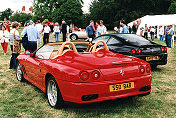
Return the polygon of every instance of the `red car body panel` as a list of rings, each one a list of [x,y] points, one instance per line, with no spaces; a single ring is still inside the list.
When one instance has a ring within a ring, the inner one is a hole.
[[[148,93],[152,90],[151,89],[146,91],[139,91],[142,87],[150,85],[151,86],[152,77],[151,72],[140,73],[139,68],[140,64],[144,66],[149,65],[148,63],[142,60],[137,58],[119,54],[115,53],[103,49],[95,53],[77,53],[73,51],[69,51],[64,54],[63,55],[51,60],[44,60],[29,56],[31,55],[22,54],[17,57],[17,59],[20,63],[22,68],[24,78],[39,88],[46,94],[46,82],[47,78],[46,77],[48,74],[54,76],[55,79],[59,87],[62,96],[64,101],[68,101],[78,103],[87,103],[113,99],[131,96]],[[109,85],[124,83],[128,83],[129,82],[134,82],[135,88],[123,90],[112,92],[110,92]],[[97,94],[98,98],[92,100],[84,101],[80,98],[85,95],[91,95],[93,94]],[[90,75],[88,80],[84,81],[80,79],[79,74],[83,71],[87,71]],[[100,72],[100,78],[97,80],[92,79],[91,73],[96,70]],[[124,75],[121,75],[120,70],[124,70]]]

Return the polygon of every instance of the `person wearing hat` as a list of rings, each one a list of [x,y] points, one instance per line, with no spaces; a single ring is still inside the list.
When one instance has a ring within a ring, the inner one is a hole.
[[[28,43],[27,46],[28,44],[28,49],[26,50],[31,50],[29,51],[34,52],[37,48],[37,41],[40,37],[38,30],[34,27],[33,22],[31,19],[29,22],[29,26],[24,28],[21,34],[21,38],[22,38],[27,34],[28,39]]]

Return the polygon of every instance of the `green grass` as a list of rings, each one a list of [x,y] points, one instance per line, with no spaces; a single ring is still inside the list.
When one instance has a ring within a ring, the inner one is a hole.
[[[170,118],[174,118],[176,115],[176,81],[175,76],[176,68],[176,48],[168,49],[168,64],[163,66],[158,66],[158,68],[152,71],[153,78],[152,83],[152,91],[150,95],[142,97],[134,97],[117,100],[106,101],[97,103],[89,104],[83,104],[85,105],[79,104],[69,103],[65,108],[61,109],[54,109],[49,106],[47,102],[47,98],[43,92],[28,82],[21,83],[16,80],[15,70],[8,70],[10,57],[11,52],[9,47],[6,56],[3,57],[2,48],[0,48],[0,106],[0,118],[12,118],[16,117],[23,118],[93,118],[119,118],[123,117],[136,118],[140,117],[149,118],[157,117]],[[155,38],[155,42],[162,44],[165,44],[161,41]]]

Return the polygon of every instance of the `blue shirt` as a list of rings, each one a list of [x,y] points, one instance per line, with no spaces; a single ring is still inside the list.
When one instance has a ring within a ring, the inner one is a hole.
[[[88,32],[88,35],[93,35],[94,33],[93,27],[91,26],[87,26],[86,28],[86,32]]]
[[[37,38],[38,40],[40,36],[39,37],[39,32],[37,30],[33,25],[29,25],[29,26],[24,28],[21,34],[21,38],[23,38],[27,32],[28,40],[29,41],[33,41],[37,42]]]
[[[96,33],[96,37],[100,36],[100,33],[102,36],[102,30],[100,26],[98,26],[97,29]]]
[[[129,31],[126,25],[122,26],[122,33],[129,33]]]

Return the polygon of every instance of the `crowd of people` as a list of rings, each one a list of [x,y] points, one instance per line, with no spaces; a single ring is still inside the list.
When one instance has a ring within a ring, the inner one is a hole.
[[[0,26],[1,30],[0,31],[0,42],[2,46],[3,51],[5,56],[7,52],[8,45],[10,42],[10,46],[12,53],[10,61],[10,65],[9,68],[11,69],[15,69],[15,61],[20,52],[21,47],[21,43],[25,50],[25,51],[27,50],[31,52],[33,52],[37,49],[37,45],[40,44],[42,44],[42,37],[43,39],[43,44],[49,43],[49,39],[53,37],[53,33],[55,36],[55,41],[57,42],[61,41],[59,39],[59,34],[62,32],[63,41],[66,41],[66,36],[68,32],[68,26],[65,21],[62,21],[62,25],[60,27],[58,23],[59,22],[53,23],[47,23],[49,22],[44,23],[44,24],[39,21],[36,23],[35,23],[31,20],[27,20],[24,26],[24,28],[21,33],[21,38],[19,32],[20,23],[16,22],[18,21],[13,22],[12,27],[12,29],[10,29],[9,22],[3,22]]]
[[[118,28],[119,27],[114,27],[115,32],[118,33],[125,33],[136,34],[141,36],[147,39],[148,39],[149,36],[149,34],[152,41],[156,38],[157,38],[157,32],[159,35],[160,40],[164,41],[169,49],[170,48],[171,48],[172,37],[174,33],[172,26],[172,25],[165,26],[163,27],[164,26],[159,26],[158,33],[157,30],[157,26],[150,26],[148,27],[146,23],[144,27],[141,25],[141,20],[139,19],[136,21],[134,21],[132,27],[128,27],[125,25],[125,21],[123,20],[120,21],[120,27]]]
[[[86,27],[87,40],[89,41],[93,41],[91,40],[95,38],[93,37],[97,37],[103,34],[106,34],[107,33],[107,29],[105,25],[104,27],[103,20],[98,20],[96,21],[96,25],[94,25],[94,21],[92,20],[91,19],[89,26]]]

